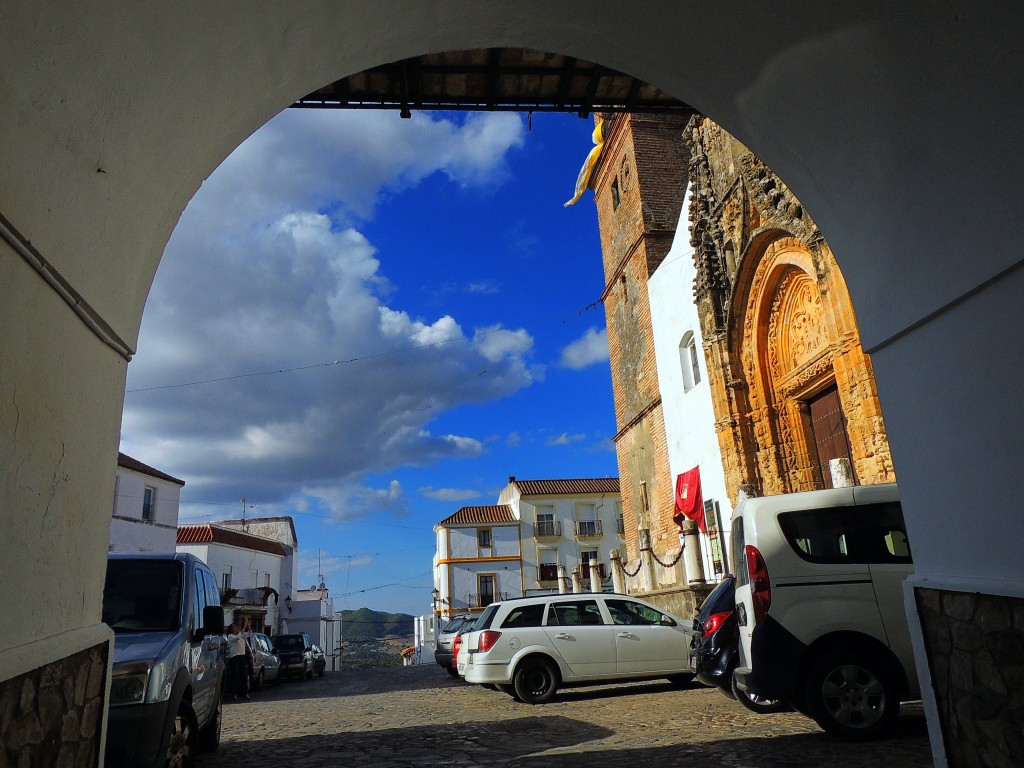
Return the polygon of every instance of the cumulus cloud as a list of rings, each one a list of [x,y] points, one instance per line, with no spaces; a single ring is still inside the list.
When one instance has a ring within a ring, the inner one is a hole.
[[[424,465],[443,458],[479,456],[485,448],[476,436],[433,432],[430,424],[444,411],[463,404],[492,401],[528,387],[541,373],[529,360],[534,340],[524,329],[464,327],[450,314],[419,318],[388,302],[393,288],[380,273],[377,249],[358,229],[384,195],[413,186],[436,172],[463,186],[494,187],[505,177],[505,156],[523,143],[523,122],[515,115],[470,115],[454,121],[416,113],[411,120],[397,120],[391,114],[289,110],[268,124],[232,154],[202,187],[183,214],[167,248],[147,305],[136,358],[129,367],[127,399],[122,422],[122,449],[188,480],[187,489],[197,497],[213,501],[246,497],[270,504],[285,500],[298,504],[303,493],[345,520],[383,511],[404,513],[406,499],[397,481],[382,488],[365,487],[365,478],[399,466]]]
[[[584,335],[563,349],[560,362],[561,366],[578,370],[609,359],[609,351],[606,329],[599,329],[592,327],[586,331]]]

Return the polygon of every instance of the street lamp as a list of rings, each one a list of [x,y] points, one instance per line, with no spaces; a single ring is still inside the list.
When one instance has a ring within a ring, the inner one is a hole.
[[[289,613],[291,613],[292,604],[292,600],[290,596],[286,596],[285,601],[284,599],[285,605]]]
[[[436,587],[432,591],[433,607],[436,612],[436,608],[437,609],[440,596],[440,592]]]

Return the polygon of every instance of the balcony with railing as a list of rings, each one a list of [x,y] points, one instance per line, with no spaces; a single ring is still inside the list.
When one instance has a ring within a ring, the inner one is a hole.
[[[602,523],[600,520],[581,520],[576,522],[575,527],[575,533],[578,538],[595,538],[603,536]]]
[[[561,522],[554,520],[538,520],[535,527],[535,535],[537,539],[546,538],[560,538],[562,534]]]
[[[494,602],[509,599],[511,595],[507,592],[496,592],[492,593],[468,594],[466,602],[468,608],[483,608]]]

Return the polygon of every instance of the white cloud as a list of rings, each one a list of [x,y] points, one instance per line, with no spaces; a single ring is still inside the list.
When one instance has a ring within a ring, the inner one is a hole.
[[[560,363],[563,367],[578,370],[609,359],[609,352],[606,329],[599,329],[591,327],[581,338],[568,345],[562,352]]]
[[[559,446],[565,446],[588,439],[586,434],[577,434],[561,433],[563,434],[551,437],[546,441],[546,445],[550,447]]]
[[[494,187],[505,177],[504,157],[523,143],[523,122],[515,115],[471,115],[454,122],[416,113],[411,121],[390,114],[289,110],[258,131],[209,178],[183,214],[169,244],[148,301],[137,354],[129,368],[127,397],[122,423],[122,449],[187,480],[186,490],[208,500],[255,498],[265,505],[297,500],[300,488],[344,519],[384,510],[405,511],[401,487],[363,488],[363,478],[404,465],[424,465],[445,457],[481,455],[483,444],[472,435],[434,434],[428,424],[449,408],[499,399],[530,385],[543,371],[528,362],[534,339],[523,329],[465,329],[449,314],[420,319],[387,302],[393,287],[381,276],[375,247],[358,229],[382,196],[409,187],[438,171],[462,186]],[[212,383],[135,391],[202,380]]]
[[[440,501],[449,502],[457,502],[479,498],[483,495],[480,491],[469,489],[441,488],[435,488],[431,486],[428,486],[417,489],[424,496]]]

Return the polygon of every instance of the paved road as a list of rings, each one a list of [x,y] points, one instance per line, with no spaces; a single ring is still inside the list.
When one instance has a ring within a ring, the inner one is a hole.
[[[900,768],[932,765],[924,717],[918,705],[905,706],[893,738],[860,746],[836,741],[823,734],[814,723],[797,714],[756,716],[716,691],[702,687],[679,689],[662,682],[573,689],[560,692],[552,703],[539,706],[522,705],[504,694],[455,680],[434,664],[413,667],[371,670],[347,670],[304,682],[289,682],[253,695],[250,701],[226,704],[221,749],[200,759],[199,768],[266,766],[274,768],[385,768],[517,766],[527,768],[661,768],[666,766],[748,768]]]

